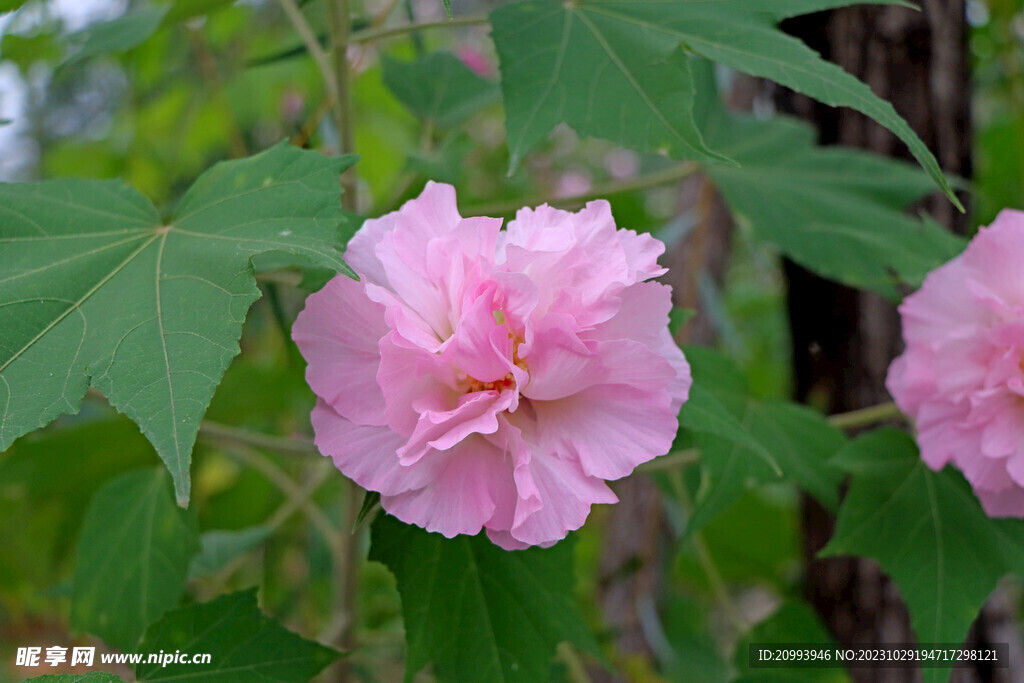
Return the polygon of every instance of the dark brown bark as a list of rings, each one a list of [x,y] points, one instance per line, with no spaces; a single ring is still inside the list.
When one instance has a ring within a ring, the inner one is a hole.
[[[892,103],[935,154],[943,168],[966,178],[971,172],[970,95],[964,0],[924,0],[922,13],[899,7],[854,7],[792,20],[784,28],[870,85],[876,94]],[[837,413],[890,400],[883,384],[887,367],[902,345],[898,316],[893,306],[877,296],[824,281],[792,263],[786,263],[796,398]],[[892,582],[871,561],[852,558],[817,560],[813,557],[832,534],[835,519],[809,498],[804,504],[806,594],[841,644],[914,641],[907,612]],[[832,109],[788,91],[777,90],[775,100],[780,110],[804,117],[817,125],[821,142],[863,148],[888,156],[911,159],[904,145],[882,127],[853,111]],[[978,619],[970,637],[980,642],[1005,642],[1014,629],[1005,598],[996,593]],[[938,194],[922,204],[938,222],[959,233],[966,231],[966,217]],[[853,672],[857,681],[910,681],[907,671],[858,669]],[[1006,670],[957,670],[954,681],[1011,681]]]

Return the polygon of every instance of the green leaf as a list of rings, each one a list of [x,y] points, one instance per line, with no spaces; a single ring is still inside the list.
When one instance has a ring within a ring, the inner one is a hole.
[[[222,569],[235,559],[262,545],[271,534],[273,530],[265,526],[258,526],[234,531],[215,530],[204,532],[200,539],[200,552],[192,560],[189,567],[188,578],[193,579],[214,573]]]
[[[532,548],[520,551],[505,551],[492,544],[483,533],[475,537],[458,536],[452,539],[401,523],[389,515],[379,515],[373,524],[370,559],[385,563],[397,579],[405,622],[407,648],[405,681],[409,681],[431,661],[436,679],[443,681],[546,681],[556,645],[563,640],[596,653],[598,649],[573,600],[572,543],[564,540],[550,549]]]
[[[0,450],[19,436],[51,421],[62,413],[76,413],[88,385],[98,388],[116,408],[137,423],[172,473],[179,505],[188,502],[191,453],[201,418],[227,365],[238,352],[238,340],[247,308],[259,296],[249,258],[269,250],[300,256],[340,272],[349,272],[336,248],[341,242],[337,174],[355,161],[353,157],[329,158],[283,144],[253,157],[219,164],[199,178],[182,200],[173,219],[165,223],[146,199],[119,181],[61,180],[32,184],[0,184],[0,329],[5,330],[0,349]]]
[[[857,287],[870,288],[896,301],[901,297],[897,284],[919,285],[925,274],[961,251],[965,241],[932,223],[907,216],[903,210],[932,191],[933,185],[921,171],[906,164],[866,152],[845,148],[816,146],[814,130],[806,123],[784,117],[767,120],[727,113],[714,97],[703,103],[698,118],[710,142],[741,163],[740,167],[709,166],[706,170],[722,192],[732,212],[751,223],[756,235],[776,245],[785,255],[821,275]],[[712,75],[709,64],[694,65],[699,79],[711,88]]]
[[[681,426],[694,432],[712,434],[723,438],[747,448],[763,461],[766,466],[777,475],[781,475],[781,470],[767,449],[750,434],[748,428],[729,412],[715,396],[703,386],[695,383],[691,388],[688,401],[684,404],[679,416],[679,422]]]
[[[687,61],[679,48],[746,73],[773,80],[831,106],[848,106],[870,117],[897,135],[935,182],[958,208],[962,208],[929,150],[889,103],[874,95],[869,87],[773,25],[782,18],[848,3],[805,0],[793,2],[730,0],[685,2],[614,0],[584,0],[570,4],[537,0],[526,0],[497,9],[491,16],[494,38],[501,61],[512,165],[556,123],[563,120],[583,134],[607,137],[618,143],[646,149],[666,148],[670,154],[708,160],[723,159],[707,150],[692,119],[694,85]]]
[[[189,561],[198,549],[198,535],[194,514],[176,506],[166,471],[154,469],[131,472],[112,481],[98,491],[86,513],[78,543],[71,606],[71,623],[75,629],[98,635],[109,644],[122,650],[132,650],[148,626],[179,601],[184,590]]]
[[[681,40],[674,35],[633,27],[604,12],[602,3],[570,3],[530,0],[502,6],[490,14],[493,38],[500,58],[511,171],[515,170],[526,152],[560,123],[566,123],[582,135],[599,137],[647,151],[665,150],[673,157],[729,162],[706,146],[692,119],[695,91],[688,58],[678,49]],[[677,5],[657,4],[666,12]]]
[[[300,683],[309,680],[340,656],[338,652],[303,638],[281,626],[278,622],[261,614],[257,606],[256,593],[254,589],[224,595],[210,602],[190,605],[167,614],[147,631],[139,650],[146,652],[174,652],[178,650],[189,654],[206,653],[212,655],[210,664],[139,664],[134,668],[138,681],[162,680],[191,681],[206,683],[231,683],[244,680],[276,681],[282,683]]]
[[[26,4],[27,0],[0,0],[0,12],[8,12],[16,10]]]
[[[917,447],[907,433],[887,427],[867,434],[850,443],[833,461],[852,475],[849,490],[839,512],[834,536],[820,554],[824,556],[859,555],[876,560],[897,585],[909,609],[913,628],[919,642],[960,643],[963,639],[983,603],[1003,574],[1024,570],[1024,521],[988,518],[962,476],[950,467],[938,473],[929,469],[918,455]],[[925,669],[926,680],[945,680],[949,673],[940,669]]]
[[[33,35],[21,35],[13,33],[5,33],[0,40],[0,58],[14,62],[24,74],[32,65],[39,60],[47,62],[59,59],[62,53],[62,47],[52,32],[41,32]]]
[[[380,503],[381,499],[380,493],[373,491],[367,491],[360,509],[353,526],[353,533],[365,523],[368,518],[372,522],[382,508]]]
[[[822,416],[807,408],[789,403],[757,401],[747,393],[746,382],[737,366],[728,358],[703,347],[688,347],[685,351],[694,376],[694,388],[700,387],[697,396],[699,401],[713,400],[716,406],[714,414],[691,415],[684,420],[689,402],[683,406],[680,416],[681,425],[697,433],[696,444],[700,450],[702,479],[694,509],[687,523],[687,534],[698,530],[735,502],[750,488],[785,478],[809,492],[826,507],[833,509],[838,505],[838,491],[843,472],[829,461],[845,444],[845,436]],[[720,429],[727,419],[731,430]]]
[[[451,53],[434,53],[410,63],[398,61],[385,55],[381,57],[383,82],[399,101],[418,117],[441,127],[456,127],[474,113],[500,99],[500,91],[497,83],[481,77]]]
[[[91,672],[82,674],[70,674],[44,675],[25,679],[24,683],[36,682],[43,683],[124,683],[123,679],[116,675],[110,673],[100,672]]]
[[[157,30],[168,11],[169,7],[156,5],[133,10],[113,20],[94,24],[68,36],[69,43],[78,45],[78,50],[67,60],[68,64],[78,62],[98,55],[122,52],[141,44]]]
[[[926,273],[958,253],[964,246],[963,240],[935,225],[906,216],[901,210],[928,192],[923,175],[900,163],[851,149],[817,147],[794,133],[804,132],[805,125],[790,121],[751,121],[730,128],[731,139],[737,145],[776,137],[792,141],[784,152],[769,145],[734,155],[743,165],[739,168],[713,167],[706,170],[722,191],[731,210],[751,223],[757,236],[774,244],[788,257],[823,276],[857,287],[869,288],[895,300],[900,299],[899,282],[918,286]]]
[[[446,12],[448,19],[452,19],[451,0],[443,0],[443,2]]]

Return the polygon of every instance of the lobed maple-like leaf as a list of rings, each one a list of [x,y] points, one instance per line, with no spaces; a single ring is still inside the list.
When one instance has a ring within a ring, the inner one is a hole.
[[[120,181],[59,180],[30,184],[0,184],[0,397],[0,449],[5,449],[18,437],[67,413],[76,413],[89,385],[104,393],[112,405],[138,424],[172,473],[179,505],[189,501],[191,453],[202,417],[227,366],[239,351],[238,342],[247,309],[259,296],[250,258],[264,252],[277,251],[349,274],[338,248],[344,238],[337,175],[355,161],[354,157],[330,158],[282,144],[249,159],[220,163],[200,177],[184,197],[170,220],[164,221],[148,200]]]

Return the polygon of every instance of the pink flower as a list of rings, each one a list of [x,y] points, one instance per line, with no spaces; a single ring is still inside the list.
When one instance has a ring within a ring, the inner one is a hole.
[[[677,429],[677,414],[692,384],[688,365],[667,331],[671,288],[645,280],[666,272],[655,262],[665,246],[648,235],[616,229],[607,201],[593,202],[576,214],[545,207],[522,210],[503,232],[500,219],[460,217],[452,186],[429,183],[420,197],[405,204],[399,211],[366,222],[349,243],[346,257],[360,281],[338,276],[309,298],[292,334],[308,363],[307,380],[319,399],[311,417],[318,447],[346,475],[366,489],[380,492],[383,509],[402,520],[451,537],[486,530],[492,541],[507,549],[553,544],[584,523],[592,504],[617,502],[606,482],[626,476],[639,464],[668,452]]]
[[[988,228],[982,228],[963,253],[929,274],[920,290],[907,298],[900,307],[906,351],[891,364],[886,384],[901,410],[915,419],[922,457],[930,467],[937,470],[952,462],[965,474],[989,515],[1024,517],[1024,213],[1005,209]]]

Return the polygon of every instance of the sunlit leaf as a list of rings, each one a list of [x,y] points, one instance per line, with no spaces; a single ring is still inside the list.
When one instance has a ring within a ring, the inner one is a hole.
[[[202,176],[181,201],[173,218],[164,222],[146,199],[118,181],[59,180],[33,184],[0,184],[0,330],[0,448],[61,414],[76,412],[87,387],[92,385],[140,426],[172,473],[179,503],[188,501],[191,453],[200,420],[228,363],[239,351],[237,343],[248,306],[259,296],[249,259],[255,254],[272,250],[300,256],[337,271],[348,272],[337,248],[343,241],[337,174],[355,158],[331,158],[281,145],[252,158],[219,164]]]

